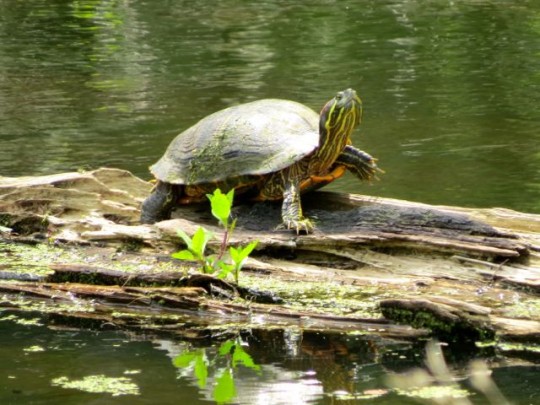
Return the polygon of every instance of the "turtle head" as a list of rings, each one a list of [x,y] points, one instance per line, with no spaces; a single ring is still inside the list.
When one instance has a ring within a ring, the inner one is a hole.
[[[351,133],[360,124],[362,113],[362,103],[355,90],[351,89],[338,92],[335,97],[328,101],[322,109],[320,115],[320,131],[321,137],[328,139],[335,139],[336,136],[349,138]]]

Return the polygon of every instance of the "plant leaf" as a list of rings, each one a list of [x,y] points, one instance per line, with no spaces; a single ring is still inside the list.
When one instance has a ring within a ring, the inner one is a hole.
[[[179,229],[178,231],[177,229],[177,235],[183,240],[189,250],[192,246],[192,240],[183,230]]]
[[[223,226],[227,229],[232,203],[228,196],[233,192],[232,197],[234,194],[234,188],[226,195],[222,193],[220,189],[216,189],[212,195],[207,195],[211,203],[211,208],[212,214],[221,224]]]
[[[234,198],[234,193],[235,189],[233,188],[228,192],[226,196],[229,202],[229,211],[231,207],[232,207]]]
[[[208,374],[208,370],[206,362],[206,360],[204,352],[201,352],[200,355],[196,356],[195,363],[195,369],[194,371],[197,378],[199,387],[202,388],[206,387],[207,378]]]
[[[218,353],[223,356],[229,354],[230,354],[231,350],[236,344],[237,343],[233,340],[228,340],[224,342],[223,342],[219,348]]]
[[[196,260],[195,256],[193,254],[190,250],[183,250],[172,254],[171,256],[174,258],[181,260],[187,260],[192,261]]]
[[[231,258],[234,263],[238,263],[241,259],[240,258],[240,254],[239,249],[234,247],[235,246],[230,246],[229,249],[229,253]]]
[[[237,220],[237,218],[234,218],[232,222],[229,226],[228,232],[230,233],[228,234],[232,234],[236,226]]]
[[[216,269],[215,267],[216,257],[213,255],[209,255],[211,256],[206,256],[204,259],[204,265],[203,272],[209,274],[210,274],[214,273]]]
[[[240,270],[243,265],[248,257],[257,245],[259,241],[253,241],[246,246],[242,248],[243,247],[233,248],[235,247],[230,247],[229,251],[231,258],[235,264],[237,270]]]
[[[250,243],[242,249],[242,254],[241,252],[242,260],[244,260],[248,258],[248,257],[252,252],[255,248],[259,242],[256,240]]]
[[[197,355],[197,354],[192,352],[188,352],[188,353],[181,354],[174,358],[173,361],[173,365],[178,368],[187,367],[194,361]]]
[[[239,362],[246,367],[255,370],[260,371],[260,365],[255,364],[251,356],[238,344],[235,349],[233,355],[233,367],[236,367]]]
[[[195,256],[202,260],[204,256],[205,251],[207,242],[210,240],[213,235],[211,232],[202,227],[199,227],[193,236],[192,245],[190,249]]]
[[[222,374],[216,378],[216,384],[214,390],[214,399],[218,404],[228,403],[236,396],[236,392],[233,374],[230,368],[228,368],[223,370]]]
[[[221,270],[217,276],[220,279],[222,279],[226,277],[229,273],[235,269],[235,266],[231,264],[229,264],[221,260],[218,262],[218,266],[219,266]]]

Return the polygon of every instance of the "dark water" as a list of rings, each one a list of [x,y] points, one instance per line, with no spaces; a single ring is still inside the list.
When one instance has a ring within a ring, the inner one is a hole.
[[[294,2],[278,0],[252,1],[229,0],[185,1],[8,0],[0,3],[0,174],[12,176],[41,174],[106,166],[122,167],[148,179],[147,166],[156,160],[173,137],[205,115],[232,104],[273,96],[300,101],[317,110],[338,90],[355,87],[364,101],[365,121],[355,136],[355,143],[379,158],[386,173],[374,186],[360,186],[350,177],[329,186],[333,189],[435,203],[485,207],[500,206],[540,213],[540,2],[532,0],[381,1],[326,0]]]
[[[5,311],[0,314],[0,404],[28,404],[202,404],[213,403],[213,390],[220,373],[226,365],[216,353],[220,342],[207,340],[188,342],[171,339],[103,330],[88,331],[62,328],[52,330],[43,325],[51,323],[51,319],[21,316]],[[423,367],[423,354],[420,346],[398,345],[380,347],[378,342],[363,338],[275,330],[277,331],[244,333],[245,350],[260,367],[259,372],[240,366],[234,370],[236,396],[233,403],[250,405],[257,404],[285,405],[294,404],[350,404],[411,405],[419,402],[389,390],[385,382],[387,374],[403,372],[412,367]],[[539,378],[540,367],[521,359],[521,365],[508,365],[494,370],[493,379],[505,396],[512,399],[514,405],[534,405],[540,402]],[[62,377],[75,381],[97,375],[118,379],[129,386],[129,392],[113,389],[109,392],[93,392],[90,385],[77,389],[58,386],[53,381]],[[172,358],[190,352],[203,352],[209,367],[206,387],[201,389],[192,369],[179,369],[174,366]],[[447,356],[452,370],[460,381],[464,375],[460,371],[472,357],[452,358]],[[460,387],[467,391],[473,404],[482,405],[489,404],[485,397],[476,392],[463,380]],[[22,325],[20,319],[38,321],[38,326]],[[373,399],[361,399],[367,393],[379,393]],[[491,361],[498,362],[497,357],[492,356]]]

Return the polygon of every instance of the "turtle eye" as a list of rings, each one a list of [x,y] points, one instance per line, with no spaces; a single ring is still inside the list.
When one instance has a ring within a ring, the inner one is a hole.
[[[343,92],[338,92],[336,96],[336,100],[339,101],[343,98]]]

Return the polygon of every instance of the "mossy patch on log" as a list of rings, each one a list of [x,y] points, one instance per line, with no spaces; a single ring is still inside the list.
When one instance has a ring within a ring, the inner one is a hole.
[[[401,324],[407,324],[417,328],[426,328],[431,330],[434,336],[446,342],[458,343],[467,342],[471,343],[487,341],[492,341],[495,337],[495,330],[490,324],[487,314],[483,313],[471,313],[443,304],[424,299],[413,299],[407,300],[392,299],[380,301],[382,314],[387,318]]]

